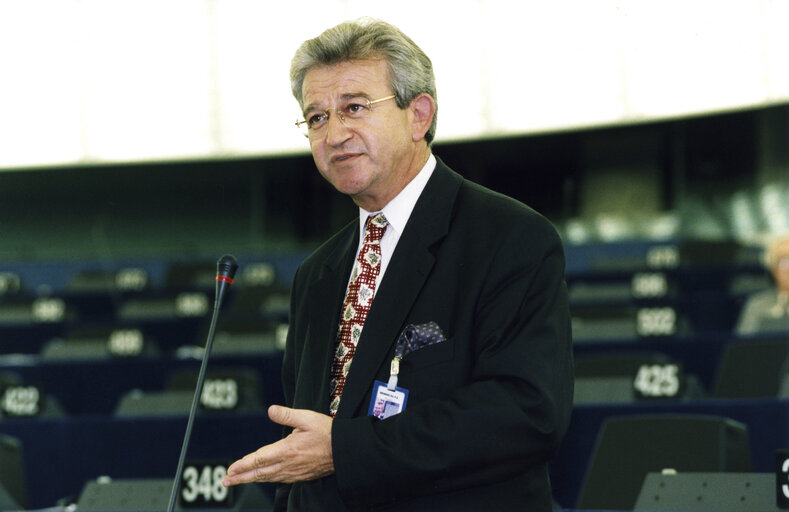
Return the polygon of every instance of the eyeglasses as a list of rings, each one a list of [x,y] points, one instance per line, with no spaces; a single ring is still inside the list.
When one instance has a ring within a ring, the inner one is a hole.
[[[397,95],[391,95],[374,100],[370,100],[362,97],[354,97],[345,99],[341,106],[324,110],[314,110],[305,114],[305,119],[296,122],[295,125],[301,129],[306,137],[312,140],[320,138],[324,136],[326,132],[330,115],[330,110],[335,110],[341,122],[350,128],[358,125],[366,119],[372,111],[372,106],[377,103],[392,99]]]

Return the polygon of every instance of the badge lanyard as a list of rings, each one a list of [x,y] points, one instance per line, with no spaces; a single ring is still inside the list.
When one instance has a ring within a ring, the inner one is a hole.
[[[398,340],[398,342],[396,346],[394,358],[392,360],[390,366],[390,375],[387,385],[388,390],[393,390],[397,387],[400,364],[400,360],[405,356],[406,342],[405,335]]]

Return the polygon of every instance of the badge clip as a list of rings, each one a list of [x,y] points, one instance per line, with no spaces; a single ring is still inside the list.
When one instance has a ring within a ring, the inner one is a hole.
[[[399,371],[399,366],[402,355],[395,355],[391,362],[390,367],[390,376],[386,387],[390,390],[394,390],[397,386]]]

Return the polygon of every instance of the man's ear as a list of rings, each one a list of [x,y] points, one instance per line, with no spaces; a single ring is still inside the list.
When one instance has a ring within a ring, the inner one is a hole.
[[[412,141],[415,142],[422,140],[432,124],[435,112],[435,101],[428,93],[422,93],[412,100],[409,107],[413,115],[412,124]]]

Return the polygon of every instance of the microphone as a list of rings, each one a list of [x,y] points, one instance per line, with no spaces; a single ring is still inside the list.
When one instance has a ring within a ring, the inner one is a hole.
[[[224,295],[228,287],[233,284],[233,280],[238,267],[236,259],[231,255],[224,255],[218,260],[217,265],[216,287],[215,296],[215,309],[218,309],[224,297]]]
[[[214,308],[212,317],[200,368],[195,392],[191,406],[184,438],[167,511],[173,512],[182,476],[184,463],[197,410],[202,392],[208,360],[213,342],[218,316],[226,291],[232,283],[238,267],[236,259],[231,255],[223,255],[217,263],[216,290]]]

